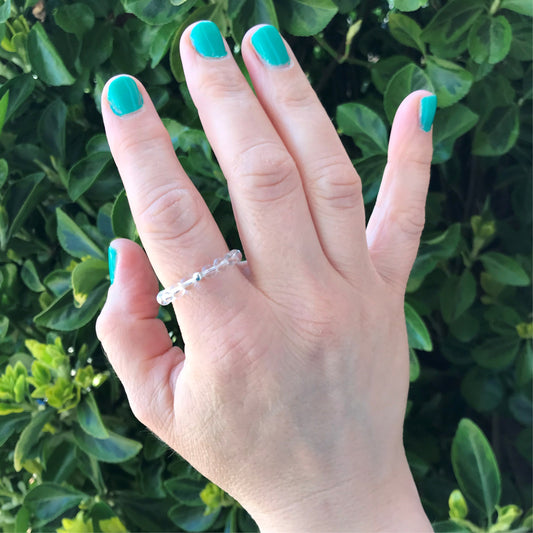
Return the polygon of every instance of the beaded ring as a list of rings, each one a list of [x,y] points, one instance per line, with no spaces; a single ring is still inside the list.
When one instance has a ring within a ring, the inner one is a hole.
[[[229,266],[237,264],[242,261],[242,254],[240,250],[231,250],[222,258],[215,259],[212,265],[205,266],[199,271],[192,274],[189,278],[185,278],[176,284],[168,288],[161,291],[157,294],[157,300],[160,305],[165,306],[171,303],[174,299],[183,295],[198,284],[204,278],[215,274]]]

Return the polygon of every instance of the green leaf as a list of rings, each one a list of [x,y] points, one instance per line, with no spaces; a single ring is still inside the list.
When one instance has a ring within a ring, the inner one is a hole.
[[[517,286],[526,286],[530,285],[531,281],[528,275],[516,260],[509,256],[496,252],[488,252],[483,254],[479,257],[486,271],[498,282],[506,285]]]
[[[0,87],[0,96],[3,98],[9,92],[9,99],[4,123],[6,123],[20,107],[24,104],[35,88],[35,81],[31,74],[26,74],[22,75],[19,75],[5,83]]]
[[[502,0],[500,5],[500,9],[507,9],[515,12],[521,14],[533,17],[533,4],[528,0]]]
[[[77,201],[93,184],[102,174],[111,160],[111,153],[104,151],[98,151],[92,153],[78,161],[72,168],[69,173],[68,182],[68,192],[70,197],[73,201]]]
[[[420,374],[420,364],[416,353],[414,349],[410,348],[409,351],[409,382],[413,382],[417,380]]]
[[[397,41],[406,46],[417,49],[424,54],[425,52],[425,46],[421,38],[421,28],[413,19],[405,15],[398,13],[391,13],[389,16],[389,29],[392,35]],[[413,0],[416,2],[419,0]]]
[[[404,305],[406,322],[407,327],[408,339],[410,348],[426,351],[433,351],[433,346],[429,332],[425,324],[420,316],[412,306],[406,302]]]
[[[494,370],[501,370],[511,365],[515,359],[520,346],[520,339],[516,336],[500,336],[485,339],[480,345],[475,347],[472,351],[472,358],[482,367]]]
[[[125,12],[133,14],[147,24],[156,25],[161,25],[169,23],[172,21],[177,21],[181,22],[181,18],[184,17],[189,10],[197,2],[194,0],[190,0],[180,5],[174,5],[170,2],[161,2],[161,0],[123,0],[122,2]]]
[[[136,241],[138,238],[138,234],[135,223],[133,219],[125,191],[123,190],[118,196],[113,205],[111,217],[113,231],[116,237],[125,238]]]
[[[27,259],[24,263],[21,272],[21,277],[26,286],[31,290],[35,292],[41,292],[45,290],[45,288],[40,281],[39,276],[36,269],[34,264],[32,260]]]
[[[50,420],[54,413],[53,409],[47,409],[42,411],[38,411],[33,414],[32,419],[22,432],[15,446],[14,455],[14,468],[18,473],[23,467],[24,463],[30,456],[31,451],[36,444],[40,436],[42,429],[49,420]]]
[[[415,90],[424,89],[434,93],[436,92],[431,81],[422,69],[413,64],[409,64],[399,70],[391,79],[388,84],[384,94],[384,107],[390,123],[392,123],[395,114],[399,106],[405,97]]]
[[[168,512],[169,517],[175,525],[186,531],[195,532],[208,531],[217,519],[220,513],[220,508],[213,512],[206,515],[204,506],[196,506],[192,507],[181,504],[178,504],[170,509]]]
[[[505,393],[503,384],[499,376],[485,369],[476,366],[467,372],[461,384],[461,392],[469,405],[479,412],[486,413],[493,411],[501,404]]]
[[[6,441],[10,438],[13,433],[17,432],[27,425],[30,418],[30,414],[26,412],[18,413],[3,415],[1,419],[0,430],[0,446],[3,446]]]
[[[95,288],[89,295],[83,306],[79,308],[74,305],[73,296],[70,291],[57,298],[44,310],[33,318],[37,325],[61,331],[73,331],[77,330],[90,322],[101,309],[105,301],[108,288],[108,283],[103,283]]]
[[[479,16],[486,8],[484,0],[470,0],[467,2],[464,0],[451,0],[438,10],[427,26],[422,31],[421,38],[426,42],[440,46],[451,46],[449,45],[465,38],[466,34]]]
[[[436,522],[432,523],[434,533],[471,533],[471,530],[467,528],[462,526],[451,520]]]
[[[508,402],[509,410],[515,419],[522,424],[526,426],[531,426],[533,423],[533,404],[531,398],[522,393],[515,393],[510,397]]]
[[[78,405],[76,409],[77,413],[77,419],[80,426],[86,433],[98,439],[105,439],[109,438],[109,433],[102,421],[98,407],[92,393],[88,393]]]
[[[166,480],[163,484],[168,493],[174,498],[184,504],[193,505],[201,505],[200,493],[206,485],[205,479],[191,479],[178,477]]]
[[[355,103],[346,103],[337,107],[336,118],[341,133],[351,136],[356,144],[361,150],[364,157],[368,157],[379,154],[386,154],[388,146],[388,133],[385,125],[379,115],[369,108],[363,105]]]
[[[492,448],[480,428],[468,419],[461,419],[458,428],[452,443],[451,455],[453,470],[462,492],[470,501],[484,513],[486,518],[490,520],[493,513],[500,500],[501,492],[501,475]]]
[[[137,455],[143,446],[138,442],[115,433],[108,430],[109,437],[101,439],[95,437],[87,433],[79,427],[74,427],[74,437],[79,447],[87,454],[94,457],[100,461],[110,463],[121,463],[127,461]]]
[[[484,63],[495,64],[500,62],[506,57],[510,50],[512,39],[512,28],[505,16],[494,17],[484,16],[479,18],[469,31],[468,40],[468,47],[471,57],[475,62],[480,64]]]
[[[389,82],[393,75],[403,67],[412,63],[412,60],[406,56],[400,55],[393,55],[393,56],[381,59],[375,64],[371,70],[371,75],[372,81],[378,91],[383,94],[384,93]]]
[[[444,283],[440,292],[440,305],[442,316],[445,322],[449,324],[459,318],[474,303],[476,296],[476,282],[474,277],[469,270],[465,270],[460,276],[450,276]]]
[[[102,251],[87,235],[73,220],[64,213],[61,209],[56,208],[57,222],[57,234],[59,242],[64,250],[74,257],[80,258],[84,258],[88,256],[103,260],[106,260]]]
[[[75,34],[80,40],[84,33],[93,28],[95,21],[95,17],[94,13],[90,7],[81,3],[76,3],[68,5],[60,5],[54,12],[54,17],[56,24],[66,32]]]
[[[0,24],[5,22],[9,19],[11,12],[11,0],[4,0],[3,4],[0,8]]]
[[[72,273],[72,283],[74,300],[76,307],[81,307],[84,305],[92,291],[108,277],[108,263],[99,259],[94,259],[90,258],[83,261],[76,266]]]
[[[38,124],[38,132],[44,147],[49,151],[51,155],[63,162],[65,158],[65,135],[66,129],[67,107],[62,100],[56,99],[49,104],[43,111]]]
[[[66,511],[78,505],[83,499],[89,497],[84,493],[79,491],[67,485],[61,485],[54,483],[45,482],[30,489],[24,499],[24,504],[32,513],[34,517],[38,520],[40,525],[43,525],[62,515]]]
[[[0,133],[1,135],[6,119],[9,100],[9,91],[6,91],[4,95],[0,98]]]
[[[401,11],[408,12],[415,11],[422,7],[426,6],[429,0],[392,0],[393,7]]]
[[[237,5],[233,5],[230,9],[235,13],[231,22],[233,36],[237,42],[241,42],[246,31],[251,27],[257,24],[271,24],[279,29],[278,17],[273,0],[245,0]]]
[[[6,160],[4,159],[0,159],[0,189],[2,188],[5,183],[6,183],[9,171],[8,164]]]
[[[437,96],[439,107],[444,108],[453,105],[467,95],[473,83],[473,77],[471,73],[454,63],[434,56],[430,56],[426,58],[427,65],[426,72],[435,90]]]
[[[283,0],[276,3],[282,28],[293,35],[300,36],[308,36],[317,34],[325,28],[338,11],[338,7],[330,0]]]
[[[519,107],[514,105],[493,108],[487,115],[482,118],[475,131],[472,151],[474,155],[485,156],[499,156],[508,152],[515,144],[518,138],[520,127]]]
[[[32,67],[39,78],[48,85],[55,86],[72,85],[76,80],[70,73],[65,66],[59,54],[46,33],[41,23],[37,22],[32,28],[29,33],[27,43],[29,59],[31,63]]]
[[[436,116],[433,130],[434,142],[433,164],[438,164],[448,161],[452,157],[454,145],[457,139],[469,131],[475,126],[479,119],[478,115],[462,104],[458,103],[450,107],[440,110]]]

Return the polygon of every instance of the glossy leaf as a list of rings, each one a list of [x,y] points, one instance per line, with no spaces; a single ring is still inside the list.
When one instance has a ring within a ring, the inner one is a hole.
[[[479,257],[486,271],[498,282],[506,285],[517,286],[526,286],[530,285],[531,281],[528,275],[516,260],[509,256],[496,252],[487,252]]]
[[[502,9],[506,9],[528,16],[533,17],[533,4],[528,0],[502,0],[500,7]]]
[[[392,0],[393,6],[398,10],[406,12],[415,11],[422,7],[426,6],[429,0]]]
[[[138,238],[138,234],[135,223],[133,219],[125,191],[123,190],[117,197],[113,206],[111,217],[113,231],[116,237],[127,238],[131,240],[135,240]]]
[[[87,433],[79,427],[74,427],[74,437],[79,447],[87,454],[94,457],[100,461],[110,463],[120,463],[129,460],[139,453],[142,447],[139,442],[132,440],[110,431],[108,438],[99,439]]]
[[[0,7],[0,24],[5,23],[8,19],[11,13],[11,0],[3,0],[3,4]]]
[[[75,79],[64,65],[63,61],[58,52],[46,33],[43,26],[38,22],[32,28],[29,34],[27,43],[30,62],[37,76],[50,86],[57,86],[72,85],[75,81]]]
[[[65,159],[65,141],[66,129],[67,107],[62,100],[56,99],[48,105],[43,112],[39,121],[38,128],[39,135],[42,140],[44,146],[49,150],[50,154],[62,161]]]
[[[338,107],[336,115],[338,126],[340,129],[340,133],[351,136],[356,144],[361,150],[364,157],[368,157],[378,154],[386,154],[388,145],[388,133],[384,123],[377,113],[365,106],[355,103],[347,103]]]
[[[88,393],[78,405],[76,409],[77,419],[80,426],[86,433],[98,439],[105,439],[109,438],[109,433],[102,421],[98,407],[92,393]]]
[[[3,84],[0,88],[0,96],[3,98],[8,92],[9,94],[7,108],[5,116],[4,123],[8,121],[27,100],[32,93],[35,87],[35,81],[30,74],[26,74],[15,77]]]
[[[82,3],[75,3],[68,5],[60,5],[54,12],[54,18],[56,23],[66,32],[75,34],[79,38],[94,26],[95,21],[95,17],[94,13],[90,7]]]
[[[473,83],[473,78],[472,74],[458,65],[452,62],[432,56],[427,58],[427,65],[426,72],[435,90],[437,97],[439,107],[446,108],[456,103],[464,97],[469,91]]]
[[[314,35],[324,29],[338,11],[338,7],[330,0],[284,0],[276,4],[282,28],[293,35],[302,36]]]
[[[499,376],[485,369],[477,367],[474,367],[467,372],[461,383],[461,390],[462,394],[470,406],[480,413],[486,413],[495,410],[501,403],[504,397],[504,386]]]
[[[50,408],[45,410],[34,413],[30,422],[22,432],[16,444],[14,451],[14,467],[17,472],[23,468],[25,462],[30,456],[31,451],[39,439],[42,430],[45,424],[51,419],[53,412]]]
[[[90,258],[83,261],[76,266],[72,273],[72,283],[74,300],[77,307],[82,307],[85,303],[93,290],[108,278],[108,263],[99,259],[94,259]]]
[[[132,13],[147,24],[158,25],[166,24],[172,21],[177,21],[181,19],[192,6],[195,2],[190,0],[180,5],[174,5],[170,2],[162,4],[160,0],[123,0],[124,10],[128,13]]]
[[[215,522],[220,513],[220,509],[206,515],[204,506],[198,506],[190,507],[182,504],[178,504],[171,508],[168,512],[169,517],[174,524],[186,531],[195,532],[208,531]]]
[[[470,55],[475,62],[480,63],[484,63],[495,64],[500,62],[506,57],[510,50],[512,39],[512,29],[507,19],[503,16],[493,17],[485,16],[478,19],[475,24],[471,27],[468,38],[468,46]]]
[[[397,13],[391,13],[389,16],[389,29],[392,35],[397,41],[406,46],[417,49],[423,53],[425,52],[425,46],[421,38],[421,27],[411,17]],[[412,0],[417,4],[419,0]],[[410,11],[405,9],[402,11]]]
[[[476,296],[476,282],[474,276],[469,270],[465,270],[460,276],[450,276],[443,285],[440,294],[440,305],[443,319],[448,323],[455,321],[474,303]]]
[[[480,428],[468,419],[461,419],[452,444],[451,456],[453,469],[461,490],[468,500],[472,502],[489,520],[500,501],[501,491],[501,476],[492,448]]]
[[[61,485],[54,483],[43,483],[32,488],[26,495],[24,499],[24,504],[35,516],[41,525],[43,525],[60,516],[66,511],[77,506],[87,495],[67,485]]]
[[[71,218],[58,208],[56,211],[57,219],[57,235],[60,243],[64,250],[73,256],[79,258],[84,258],[88,256],[100,259],[105,260],[103,252]]]
[[[404,305],[409,345],[412,348],[427,351],[433,351],[433,346],[429,332],[423,320],[413,307],[406,302]]]
[[[70,198],[74,201],[78,200],[80,196],[84,194],[102,174],[111,160],[111,153],[104,151],[97,151],[90,154],[76,163],[69,173],[68,182],[68,190]]]
[[[520,339],[516,336],[509,336],[505,337],[494,337],[488,338],[472,350],[472,357],[482,367],[495,370],[499,370],[507,367],[512,364],[518,352],[520,344]]]

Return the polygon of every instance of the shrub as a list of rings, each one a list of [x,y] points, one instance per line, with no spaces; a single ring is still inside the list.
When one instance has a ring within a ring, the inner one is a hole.
[[[98,103],[104,82],[121,71],[138,76],[147,88],[170,133],[177,154],[217,220],[230,246],[238,242],[225,182],[204,135],[184,83],[177,44],[184,27],[198,19],[213,19],[236,49],[247,27],[264,21],[281,27],[336,125],[363,180],[365,202],[370,213],[385,163],[390,124],[399,103],[412,90],[423,88],[436,92],[440,103],[434,127],[435,152],[426,228],[409,284],[405,309],[410,347],[412,381],[405,430],[406,451],[426,510],[438,531],[530,531],[533,523],[531,512],[523,513],[531,501],[531,449],[533,350],[530,284],[532,60],[530,0],[85,0],[73,1],[0,0],[0,444],[0,525],[3,531],[158,531],[252,531],[255,524],[237,502],[208,481],[142,427],[132,416],[122,388],[107,362],[94,333],[94,321],[105,300],[109,283],[105,250],[113,237],[139,239],[103,131]],[[181,340],[174,316],[164,309],[160,312],[177,344]]]

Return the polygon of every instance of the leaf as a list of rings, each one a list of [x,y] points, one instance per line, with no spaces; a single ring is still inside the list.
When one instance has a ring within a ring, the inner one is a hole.
[[[500,9],[507,9],[515,12],[521,14],[533,17],[533,4],[528,0],[502,0],[500,5]]]
[[[24,463],[29,457],[31,450],[36,444],[40,436],[42,429],[51,418],[54,412],[52,409],[47,409],[42,411],[38,411],[34,413],[30,422],[22,432],[15,446],[14,455],[14,468],[18,473],[23,467]]]
[[[98,407],[92,393],[88,393],[78,405],[76,409],[77,413],[77,419],[80,426],[86,433],[98,439],[105,439],[109,438],[109,433],[102,421]]]
[[[10,438],[13,433],[17,432],[25,426],[26,426],[30,418],[30,414],[26,412],[17,413],[6,415],[2,415],[0,427],[0,446],[3,446],[6,441]]]
[[[425,52],[425,46],[420,36],[422,31],[419,25],[411,18],[405,15],[398,13],[391,13],[389,16],[389,29],[392,35],[397,41],[406,46],[417,49],[424,54]],[[418,2],[418,0],[413,1]]]
[[[11,12],[11,0],[4,0],[3,4],[0,8],[0,24],[4,23],[9,19]]]
[[[57,223],[57,234],[59,242],[64,250],[74,257],[80,258],[84,258],[88,256],[103,260],[106,260],[102,251],[87,235],[78,225],[59,208],[56,209]]]
[[[473,83],[473,77],[471,73],[454,63],[434,56],[430,56],[426,58],[426,72],[435,90],[440,108],[444,108],[453,105],[467,95]]]
[[[393,7],[401,11],[408,12],[415,11],[422,7],[426,6],[429,0],[392,0]]]
[[[379,115],[369,108],[363,105],[355,103],[346,103],[337,107],[336,118],[341,133],[351,136],[356,144],[361,150],[364,157],[369,157],[373,155],[386,154],[388,146],[388,133],[385,125]]]
[[[520,124],[519,108],[515,105],[493,108],[487,115],[482,118],[476,129],[473,144],[472,154],[482,156],[499,156],[508,152],[515,144],[519,134]]]
[[[37,272],[34,264],[32,260],[27,259],[24,263],[21,272],[21,277],[26,286],[31,290],[35,292],[44,292],[45,288],[40,281],[39,276]]]
[[[531,426],[533,423],[533,404],[531,398],[522,393],[514,393],[509,399],[508,404],[509,410],[515,419],[516,420],[525,426]]]
[[[390,80],[384,94],[384,107],[390,123],[392,123],[397,109],[405,97],[415,90],[424,89],[429,91],[435,94],[435,90],[431,81],[422,69],[411,63],[400,69]]]
[[[46,33],[41,23],[37,22],[29,32],[27,40],[28,55],[33,69],[39,78],[48,85],[57,86],[72,85],[76,80],[70,73],[65,66],[59,54]]]
[[[452,157],[453,149],[456,140],[472,129],[480,119],[478,115],[462,104],[459,103],[441,110],[436,114],[433,131],[434,143],[433,164],[439,164],[447,161]]]
[[[459,318],[474,303],[476,296],[476,282],[474,277],[469,270],[465,270],[460,276],[450,276],[444,283],[440,292],[440,305],[442,316],[445,322],[449,324]]]
[[[420,374],[420,364],[416,353],[414,349],[410,348],[409,351],[409,382],[413,382],[417,380]]]
[[[35,81],[31,74],[25,74],[23,75],[19,75],[5,83],[0,88],[0,96],[3,98],[9,92],[9,96],[5,118],[5,124],[30,96],[35,88]]]
[[[57,298],[44,310],[34,317],[34,321],[37,325],[61,331],[73,331],[77,330],[90,322],[101,309],[105,301],[108,288],[108,283],[103,283],[95,288],[89,295],[83,306],[79,308],[74,305],[73,296],[70,291]]]
[[[190,0],[180,5],[174,5],[170,2],[161,2],[161,0],[123,0],[122,2],[125,12],[133,14],[147,24],[156,25],[161,25],[169,23],[172,21],[181,21],[181,17],[184,17],[189,10],[197,2],[194,0]]]
[[[95,21],[95,17],[94,13],[90,7],[81,3],[74,3],[69,5],[60,5],[54,12],[54,19],[57,25],[66,32],[75,34],[79,39],[89,30],[93,28]]]
[[[94,259],[90,258],[83,261],[76,266],[72,273],[72,283],[74,300],[77,307],[82,307],[85,303],[92,292],[98,285],[105,281],[108,276],[108,263],[99,259]]]
[[[116,199],[111,214],[112,225],[113,231],[116,237],[127,238],[134,241],[138,239],[138,234],[135,223],[133,219],[125,191],[123,190]]]
[[[49,104],[43,111],[38,124],[38,130],[39,136],[42,141],[44,147],[55,157],[62,161],[65,159],[65,138],[67,111],[67,107],[62,100],[56,99]]]
[[[67,485],[61,485],[54,483],[45,482],[30,489],[24,499],[24,504],[32,513],[34,517],[38,520],[40,525],[43,525],[62,515],[66,511],[78,505],[83,499],[89,497],[84,493],[79,491]]]
[[[204,506],[196,506],[192,507],[181,504],[178,504],[170,509],[168,512],[169,517],[175,525],[186,531],[197,532],[206,531],[210,529],[217,519],[220,513],[220,508],[213,512],[206,515]]]
[[[479,412],[486,413],[493,411],[501,404],[505,393],[503,384],[499,376],[485,369],[476,366],[469,370],[462,381],[461,386],[461,392],[469,405]]]
[[[408,337],[409,344],[410,348],[417,349],[429,352],[433,350],[433,346],[429,332],[425,324],[420,316],[412,306],[406,302],[405,302],[404,306]]]
[[[9,100],[9,91],[6,91],[2,97],[0,99],[0,133],[1,135],[6,119],[7,112]]]
[[[279,29],[278,17],[273,0],[245,0],[236,8],[236,12],[232,22],[232,32],[237,42],[241,42],[246,31],[251,27],[258,24],[270,24]]]
[[[276,2],[276,6],[279,14],[280,23],[283,29],[295,36],[308,36],[317,34],[325,28],[338,11],[338,7],[330,0],[285,0]]]
[[[494,370],[501,370],[511,365],[515,359],[520,346],[520,339],[516,336],[500,336],[498,337],[490,337],[484,340],[480,345],[475,347],[472,351],[472,358],[482,367]]]
[[[530,285],[531,281],[528,275],[516,260],[509,256],[496,252],[488,252],[481,255],[479,258],[487,272],[498,282],[506,285],[517,286],[526,286]]]
[[[111,160],[111,154],[106,151],[96,151],[81,159],[73,166],[69,173],[68,182],[68,192],[70,197],[73,201],[77,201],[93,184],[102,174]]]
[[[170,495],[171,496],[182,503],[190,505],[201,505],[200,492],[205,488],[206,484],[205,479],[191,479],[179,477],[171,478],[163,482],[165,488]]]
[[[115,433],[108,430],[109,437],[101,439],[94,437],[83,430],[79,427],[74,427],[74,438],[79,447],[87,454],[94,457],[100,461],[110,463],[122,463],[134,457],[142,449],[142,445],[138,442]]]
[[[392,76],[403,67],[412,63],[411,59],[406,56],[400,55],[393,55],[393,56],[381,59],[375,64],[371,70],[371,75],[372,81],[378,91],[384,93],[389,82]]]
[[[462,419],[452,442],[451,456],[454,473],[463,494],[477,507],[484,513],[486,518],[490,521],[492,515],[500,501],[501,491],[501,475],[492,448],[481,430],[470,419]]]
[[[486,8],[484,0],[470,0],[466,2],[463,0],[451,0],[438,10],[427,26],[422,31],[421,38],[426,42],[440,46],[447,46],[463,39],[470,28]]]
[[[0,159],[0,190],[6,182],[8,177],[9,170],[7,161],[4,159]]]
[[[500,62],[506,57],[510,50],[512,39],[512,28],[505,16],[492,17],[485,16],[479,18],[469,31],[468,40],[468,47],[471,57],[475,62],[480,64],[484,63],[495,64]]]

